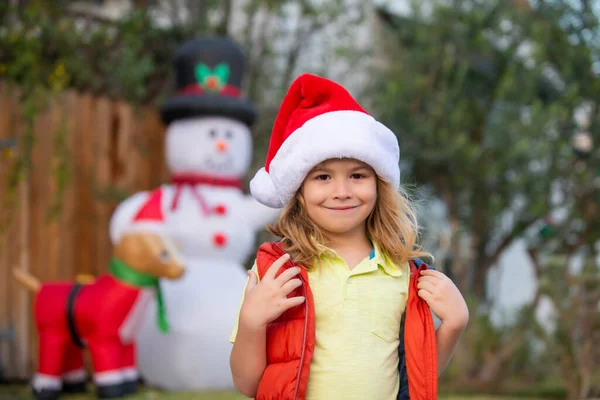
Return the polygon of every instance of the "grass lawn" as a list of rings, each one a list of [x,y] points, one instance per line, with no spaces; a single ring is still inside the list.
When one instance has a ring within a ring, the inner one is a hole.
[[[180,392],[163,392],[146,388],[142,388],[140,392],[134,396],[127,397],[128,400],[240,400],[247,398],[234,392],[212,392],[202,393]],[[0,400],[32,400],[33,396],[31,395],[30,388],[26,385],[0,385]],[[439,400],[523,400],[523,398],[500,397],[486,396],[465,396],[447,395],[449,396],[440,395]],[[80,395],[60,396],[66,400],[90,400],[95,398],[91,392],[89,395]],[[89,385],[89,389],[92,390],[92,385]],[[526,398],[529,400],[535,400],[531,398]]]
[[[187,392],[175,393],[163,392],[144,388],[140,392],[133,396],[126,398],[129,400],[241,400],[246,399],[244,396],[230,392],[219,392],[195,393]],[[31,393],[31,389],[27,386],[23,385],[11,385],[7,386],[0,386],[0,400],[33,400]],[[93,386],[89,385],[88,390],[90,390],[89,395],[63,395],[59,398],[67,400],[91,400],[96,398],[91,390],[93,390]]]

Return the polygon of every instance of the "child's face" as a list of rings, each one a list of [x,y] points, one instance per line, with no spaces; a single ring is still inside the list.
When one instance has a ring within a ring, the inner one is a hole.
[[[375,205],[377,197],[377,175],[369,165],[354,159],[331,159],[323,162],[314,167],[308,174],[303,183],[301,192],[308,215],[315,224],[327,234],[341,235],[353,233],[358,229],[363,230],[365,226],[365,221],[372,211]]]

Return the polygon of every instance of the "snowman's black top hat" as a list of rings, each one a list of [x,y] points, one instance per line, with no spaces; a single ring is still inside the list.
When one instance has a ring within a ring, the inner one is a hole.
[[[176,94],[167,100],[161,107],[161,116],[164,123],[168,124],[175,120],[201,116],[223,116],[233,118],[251,126],[256,118],[256,111],[252,104],[242,96],[241,85],[244,69],[244,57],[240,48],[231,39],[220,37],[196,38],[185,43],[176,51],[173,62],[176,74]]]

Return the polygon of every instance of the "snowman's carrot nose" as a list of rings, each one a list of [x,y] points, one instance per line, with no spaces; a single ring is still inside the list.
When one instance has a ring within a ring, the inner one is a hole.
[[[223,152],[227,150],[228,146],[226,141],[220,140],[216,143],[216,150],[220,152]]]

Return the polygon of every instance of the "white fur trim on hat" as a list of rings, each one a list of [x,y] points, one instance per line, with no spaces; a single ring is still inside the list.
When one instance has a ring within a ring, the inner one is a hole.
[[[257,200],[268,207],[277,208],[283,207],[283,205],[275,187],[272,178],[263,166],[255,175],[249,184],[251,192]]]
[[[332,111],[312,118],[294,132],[285,140],[272,160],[268,172],[264,168],[260,169],[250,183],[251,193],[258,201],[269,207],[281,208],[292,199],[310,170],[319,163],[331,158],[353,158],[364,162],[371,166],[380,177],[398,187],[400,183],[399,150],[397,138],[391,130],[366,113],[355,111]]]

